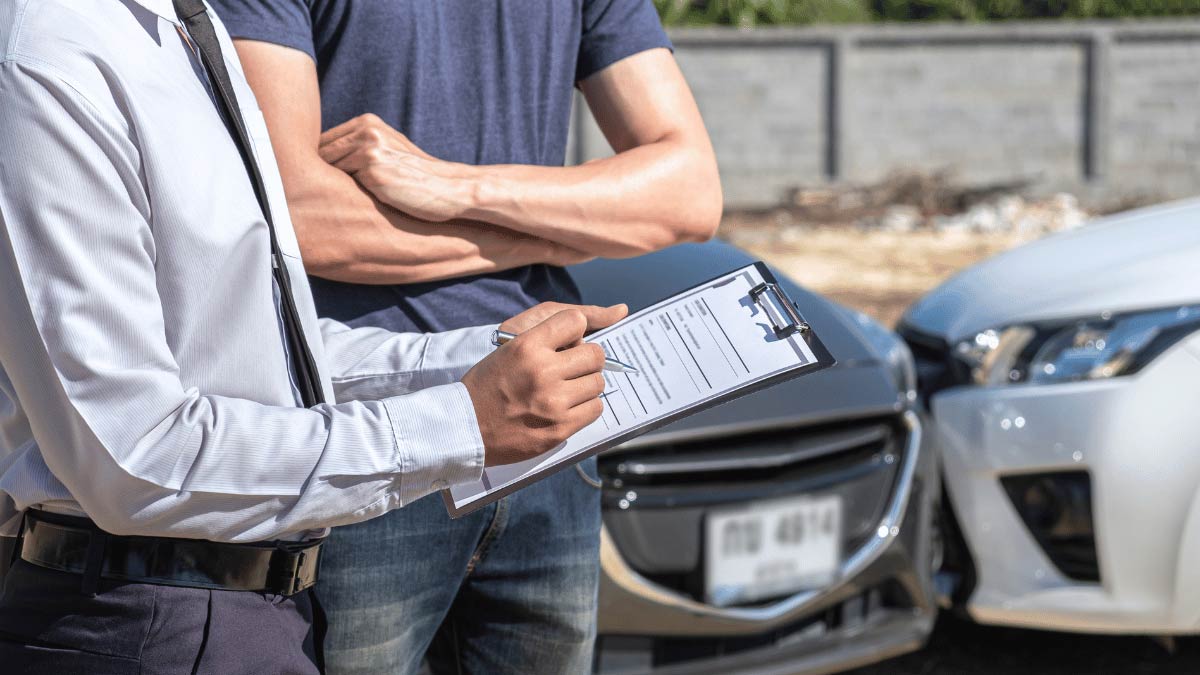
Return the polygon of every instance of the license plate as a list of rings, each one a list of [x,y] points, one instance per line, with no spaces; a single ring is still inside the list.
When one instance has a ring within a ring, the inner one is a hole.
[[[735,509],[710,513],[706,521],[706,599],[710,604],[721,606],[758,600],[828,585],[834,580],[840,560],[842,501],[837,495],[817,498],[801,497],[753,504]]]

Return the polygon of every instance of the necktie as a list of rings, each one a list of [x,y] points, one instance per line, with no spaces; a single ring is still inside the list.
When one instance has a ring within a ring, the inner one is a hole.
[[[262,176],[254,156],[234,90],[227,71],[215,30],[202,0],[173,0],[175,10],[200,54],[200,58],[218,102],[223,119],[239,151],[269,229],[273,272],[281,297],[281,308],[286,342],[292,362],[292,370],[305,407],[311,407],[325,401],[318,371],[303,330],[292,292],[288,271],[277,241],[276,232]]]

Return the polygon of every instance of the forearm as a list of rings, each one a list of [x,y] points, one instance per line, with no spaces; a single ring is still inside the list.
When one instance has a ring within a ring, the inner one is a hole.
[[[459,218],[490,223],[516,232],[549,240],[593,255],[618,257],[638,255],[681,242],[705,240],[715,233],[723,205],[716,160],[695,101],[669,51],[658,48],[623,59],[579,83],[600,128],[617,154],[573,167],[510,165],[475,166],[442,160],[425,153],[406,136],[373,115],[363,115],[322,133],[320,151],[324,160],[351,175],[379,199],[401,211],[433,221],[453,221]]]
[[[719,221],[722,201],[717,172],[704,170],[713,159],[680,139],[671,138],[636,147],[614,156],[573,167],[507,166],[463,167],[463,179],[469,187],[462,215],[605,257],[629,257],[664,248],[677,243],[706,240],[712,236]]]
[[[330,319],[322,319],[320,326],[326,361],[325,371],[329,377],[338,401],[356,400],[361,401],[376,400],[460,381],[465,373],[494,350],[490,336],[496,326],[490,325],[429,334],[397,333],[374,327],[352,328]]]
[[[317,276],[339,281],[371,284],[414,283],[503,270],[533,263],[567,264],[586,258],[583,254],[535,237],[483,223],[458,222],[428,223],[379,203],[352,178],[324,161],[317,150],[321,134],[318,80],[315,65],[304,53],[273,44],[241,40],[235,43],[248,80],[263,109],[307,269]]]
[[[303,177],[291,176],[287,183],[289,208],[301,245],[306,267],[316,276],[344,282],[375,284],[422,282],[497,271],[534,263],[570,264],[584,260],[589,256],[538,237],[488,224],[457,221],[433,224],[414,219],[376,201],[345,173],[323,164],[305,169]]]

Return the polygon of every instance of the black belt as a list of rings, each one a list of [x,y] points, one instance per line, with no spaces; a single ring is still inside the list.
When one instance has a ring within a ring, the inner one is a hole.
[[[321,541],[235,544],[185,539],[112,535],[101,530],[89,520],[29,509],[19,547],[21,559],[40,567],[83,575],[83,592],[95,594],[98,579],[171,586],[257,592],[289,596],[313,586],[317,580]]]

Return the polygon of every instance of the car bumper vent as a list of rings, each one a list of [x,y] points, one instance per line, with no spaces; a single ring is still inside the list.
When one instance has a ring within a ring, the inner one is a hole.
[[[1100,582],[1100,574],[1094,534],[1090,475],[1085,471],[1062,472],[1015,475],[1003,477],[1001,482],[1022,520],[1050,560],[1064,576],[1077,581]]]

